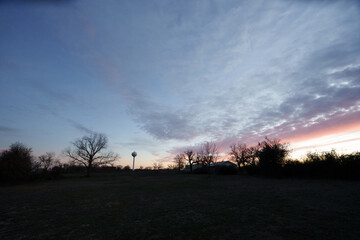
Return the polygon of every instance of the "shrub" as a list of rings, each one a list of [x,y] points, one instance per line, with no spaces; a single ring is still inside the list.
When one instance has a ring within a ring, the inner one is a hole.
[[[31,148],[28,148],[24,145],[20,143],[15,143],[10,146],[9,150],[2,152],[0,156],[0,178],[4,180],[20,180],[25,179],[29,177],[31,173],[33,165],[33,158],[31,154],[32,152]]]
[[[280,143],[280,140],[275,139],[271,140],[269,138],[265,138],[264,142],[259,143],[259,148],[257,154],[257,155],[259,159],[259,167],[262,173],[266,175],[279,175],[281,170],[281,168],[284,164],[285,163],[285,159],[289,152],[288,148],[289,147],[285,144]]]

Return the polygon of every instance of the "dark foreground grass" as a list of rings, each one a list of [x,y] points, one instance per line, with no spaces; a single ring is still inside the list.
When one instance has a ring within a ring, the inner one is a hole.
[[[73,178],[54,181],[4,187],[0,187],[0,239],[360,239],[360,182],[328,180],[298,180],[266,179],[243,176],[171,175],[169,176],[107,176],[87,178]]]

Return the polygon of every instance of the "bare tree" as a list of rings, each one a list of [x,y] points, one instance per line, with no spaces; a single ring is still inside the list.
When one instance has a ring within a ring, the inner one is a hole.
[[[153,169],[155,170],[159,170],[163,168],[163,164],[159,162],[157,163],[158,162],[154,162],[153,165]]]
[[[40,168],[42,168],[43,171],[46,172],[55,164],[57,160],[55,158],[55,153],[52,153],[48,152],[38,157]]]
[[[234,144],[230,146],[231,152],[230,150],[230,154],[232,159],[237,165],[240,170],[241,166],[245,166],[249,161],[251,156],[250,155],[250,150],[251,149],[247,148],[246,144]]]
[[[192,167],[195,160],[195,154],[193,150],[189,149],[185,151],[184,154],[185,159],[189,165],[190,167],[190,173],[192,173]]]
[[[107,137],[103,134],[95,133],[88,136],[85,136],[79,139],[72,143],[75,149],[70,149],[65,150],[65,155],[69,157],[74,163],[82,165],[86,167],[87,171],[87,176],[90,176],[91,168],[103,165],[107,165],[115,161],[119,156],[110,151],[106,152],[102,151],[107,148],[107,141],[108,143]]]
[[[208,167],[213,163],[215,163],[218,157],[218,151],[217,147],[215,143],[207,142],[206,141],[203,145],[201,152],[202,158],[202,162],[203,166],[208,166]]]
[[[196,163],[198,165],[202,164],[200,165],[204,166],[203,157],[202,151],[200,151],[196,153],[194,159],[194,163]]]
[[[176,165],[176,169],[180,170],[179,171],[185,167],[185,156],[182,154],[177,154],[174,159],[175,165]]]
[[[254,166],[258,163],[258,159],[259,145],[256,145],[249,148],[249,164]]]

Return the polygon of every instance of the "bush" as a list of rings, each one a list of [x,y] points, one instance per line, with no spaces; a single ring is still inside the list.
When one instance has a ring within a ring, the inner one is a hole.
[[[122,170],[126,171],[130,171],[131,169],[129,165],[126,165]]]
[[[317,153],[308,153],[304,161],[303,162],[297,161],[286,161],[281,170],[281,176],[288,177],[304,177],[325,178],[348,179],[360,179],[360,153],[349,154],[345,155],[340,155],[338,154],[333,150],[329,152]]]
[[[281,141],[276,139],[272,140],[265,138],[264,142],[259,143],[259,148],[257,152],[257,155],[259,159],[259,167],[262,174],[267,175],[273,175],[277,176],[282,173],[281,172],[281,167],[284,165],[285,159],[289,152],[287,144],[283,144],[279,142]]]
[[[0,178],[7,181],[10,180],[22,180],[28,178],[31,174],[32,169],[34,164],[33,163],[33,158],[31,154],[32,152],[31,148],[28,148],[24,145],[20,143],[15,143],[10,146],[9,150],[2,152],[0,156]]]

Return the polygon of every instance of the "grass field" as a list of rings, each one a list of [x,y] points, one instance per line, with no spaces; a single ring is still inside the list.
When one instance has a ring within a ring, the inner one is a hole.
[[[109,175],[86,178],[68,178],[59,180],[11,186],[0,187],[0,239],[360,239],[360,182],[329,180],[314,180],[268,179],[245,176],[183,175],[165,175],[153,176]]]

